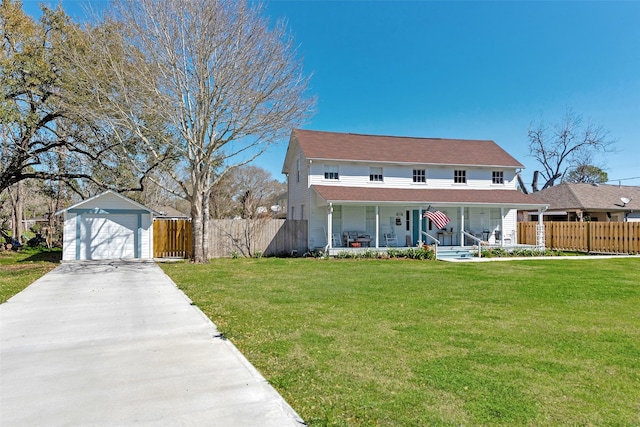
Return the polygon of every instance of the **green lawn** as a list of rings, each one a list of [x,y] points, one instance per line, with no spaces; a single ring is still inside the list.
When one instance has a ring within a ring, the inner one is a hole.
[[[207,265],[162,264],[167,273],[234,343],[311,426],[357,426],[382,425],[419,426],[428,425],[640,425],[640,259],[519,261],[487,263],[451,263],[402,260],[218,259]]]
[[[0,303],[3,303],[43,275],[57,266],[60,262],[62,253],[60,249],[55,249],[51,250],[26,248],[16,252],[12,251],[0,252]]]

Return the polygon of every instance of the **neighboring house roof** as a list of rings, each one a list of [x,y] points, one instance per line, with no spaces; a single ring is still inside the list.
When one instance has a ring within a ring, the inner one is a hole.
[[[595,185],[591,184],[563,183],[534,193],[535,197],[548,203],[550,210],[591,210],[614,211],[640,211],[640,187],[632,186],[622,186],[601,184]],[[621,198],[632,199],[626,205],[622,202]]]
[[[189,218],[189,215],[185,214],[182,212],[170,206],[160,206],[156,208],[156,210],[159,214],[159,216],[167,218]]]
[[[322,186],[315,185],[311,187],[327,202],[355,202],[400,203],[443,204],[459,203],[470,204],[488,204],[512,206],[517,205],[522,209],[535,209],[548,205],[534,196],[524,194],[515,190],[470,190],[458,189],[454,190],[448,189],[408,189],[364,187]]]
[[[493,141],[489,140],[473,140],[384,136],[293,129],[290,140],[298,143],[307,159],[326,160],[359,161],[404,164],[477,166],[511,167],[521,168],[525,167]],[[292,154],[287,153],[287,157]]]
[[[100,198],[103,198],[107,196],[112,196],[121,199],[134,208],[147,211],[157,216],[159,213],[135,201],[115,192],[111,190],[108,190],[101,193],[59,211],[54,214],[59,215],[70,210],[74,209],[78,209],[82,208],[86,206],[91,206],[94,201]]]

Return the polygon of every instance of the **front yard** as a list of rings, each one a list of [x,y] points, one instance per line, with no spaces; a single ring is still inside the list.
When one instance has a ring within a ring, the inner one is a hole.
[[[404,260],[218,259],[207,265],[162,264],[167,273],[234,343],[311,426],[424,425],[640,425],[640,259],[520,261],[458,264]]]
[[[492,263],[448,263],[405,260],[217,259],[206,265],[162,264],[162,268],[219,327],[311,426],[435,425],[640,425],[640,259],[597,259],[533,260]],[[0,254],[0,299],[2,303],[59,263],[60,251],[26,251]]]

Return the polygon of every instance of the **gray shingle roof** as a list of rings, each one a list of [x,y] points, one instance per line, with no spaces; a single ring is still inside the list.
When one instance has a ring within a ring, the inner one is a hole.
[[[619,211],[640,211],[640,187],[632,186],[622,186],[601,184],[597,185],[587,184],[563,183],[534,193],[535,197],[549,204],[549,210],[569,210],[573,209],[588,210]],[[632,200],[624,206],[620,198],[625,197]]]

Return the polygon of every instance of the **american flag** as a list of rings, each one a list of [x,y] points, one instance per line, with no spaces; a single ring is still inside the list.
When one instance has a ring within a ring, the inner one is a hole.
[[[447,215],[442,212],[437,210],[436,211],[428,210],[424,212],[424,217],[430,219],[435,226],[439,229],[443,229],[450,221],[450,219]]]

